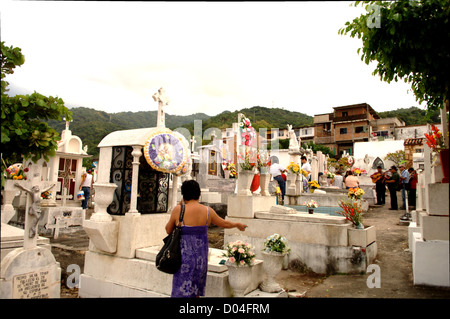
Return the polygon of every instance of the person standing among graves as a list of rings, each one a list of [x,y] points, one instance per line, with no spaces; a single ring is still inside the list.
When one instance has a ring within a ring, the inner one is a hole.
[[[241,231],[244,231],[247,225],[222,219],[212,208],[200,204],[199,200],[201,192],[199,184],[194,180],[186,180],[181,187],[181,192],[183,199],[172,211],[170,218],[165,227],[167,233],[170,234],[178,223],[182,205],[184,200],[185,210],[184,217],[182,222],[181,243],[182,264],[179,270],[173,275],[172,290],[171,297],[188,297],[193,298],[205,295],[208,259],[208,226],[212,223],[220,227],[227,228],[237,228]]]
[[[398,210],[397,195],[397,190],[399,189],[399,185],[400,177],[398,173],[397,174],[397,170],[396,166],[391,166],[390,171],[391,175],[389,179],[386,179],[386,183],[388,187],[390,195],[391,201],[391,205],[390,210]]]
[[[82,209],[87,209],[88,199],[89,201],[90,192],[92,184],[92,171],[89,169],[88,171],[82,174],[82,176],[80,186],[80,191],[81,189],[84,193],[84,198],[85,198],[82,202]]]
[[[301,156],[301,161],[302,165],[301,169],[307,172],[309,174],[306,177],[308,181],[311,181],[311,166],[306,157],[307,156]]]
[[[408,196],[409,184],[409,180],[410,178],[409,173],[406,169],[404,165],[403,164],[399,166],[400,170],[401,187],[402,201],[402,207],[399,209],[406,209],[406,197]]]
[[[412,206],[415,211],[416,207],[416,191],[418,179],[417,173],[412,167],[408,169],[408,171],[410,175],[410,185],[409,189],[408,200],[409,206]]]
[[[380,166],[377,166],[377,172],[371,175],[372,180],[376,185],[377,206],[378,205],[385,205],[386,186],[384,173],[382,170],[382,166],[378,165]]]
[[[283,178],[281,173],[287,172],[286,168],[282,167],[279,163],[279,162],[278,158],[274,157],[271,158],[269,173],[272,175],[273,179],[277,181],[280,187],[281,195],[282,199],[282,203],[284,203],[284,198],[286,191],[286,182]]]

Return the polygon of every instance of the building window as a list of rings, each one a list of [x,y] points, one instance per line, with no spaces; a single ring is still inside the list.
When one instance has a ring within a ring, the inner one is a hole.
[[[340,134],[347,134],[347,128],[340,128]]]
[[[342,117],[348,117],[348,112],[342,112]]]
[[[356,127],[355,128],[355,133],[363,133],[364,131],[364,127],[362,126],[358,126]]]

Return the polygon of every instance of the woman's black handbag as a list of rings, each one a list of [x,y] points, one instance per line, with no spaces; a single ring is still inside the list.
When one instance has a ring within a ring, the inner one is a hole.
[[[157,269],[163,272],[167,273],[172,274],[176,273],[181,266],[181,251],[180,244],[182,223],[184,215],[185,207],[182,203],[180,215],[179,223],[173,230],[170,234],[163,239],[164,244],[160,251],[157,255],[156,260],[156,265]]]

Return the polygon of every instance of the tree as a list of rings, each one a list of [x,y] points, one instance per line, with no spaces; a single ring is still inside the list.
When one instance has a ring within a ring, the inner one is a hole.
[[[393,80],[403,79],[407,83],[411,83],[411,88],[419,104],[426,102],[428,111],[443,108],[445,104],[448,111],[449,95],[450,53],[447,46],[450,41],[449,25],[450,9],[450,2],[446,0],[401,0],[397,1],[364,1],[368,13],[345,23],[346,27],[339,30],[340,35],[350,33],[351,38],[356,36],[363,40],[363,47],[358,49],[358,53],[362,51],[361,60],[367,64],[377,60],[377,65],[372,75],[378,74],[382,80],[389,83]],[[353,4],[357,6],[361,1],[357,1]]]
[[[405,151],[401,150],[399,150],[397,151],[392,153],[388,153],[385,157],[384,160],[390,160],[396,164],[396,166],[398,166],[405,163],[406,161]]]
[[[64,101],[57,97],[47,97],[35,92],[30,95],[17,95],[13,97],[7,95],[9,83],[4,80],[7,74],[14,74],[14,67],[24,65],[25,59],[20,48],[9,47],[5,46],[4,42],[1,42],[1,128],[1,146],[2,157],[8,165],[21,161],[22,156],[26,159],[31,158],[35,162],[43,156],[45,160],[49,160],[49,156],[54,156],[57,149],[57,143],[60,138],[59,134],[44,121],[53,119],[61,121],[63,116],[68,120],[72,120],[72,114],[64,105]],[[5,168],[2,164],[2,186],[3,184],[3,173]]]

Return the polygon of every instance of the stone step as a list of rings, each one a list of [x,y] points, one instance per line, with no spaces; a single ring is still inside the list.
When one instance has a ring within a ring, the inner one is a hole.
[[[210,253],[208,263],[208,271],[210,272],[221,273],[226,271],[229,269],[223,264],[219,264],[223,260],[227,259],[221,255],[227,251],[213,248],[209,248]],[[150,261],[155,262],[157,255],[161,248],[161,246],[152,246],[143,248],[139,249],[136,249],[136,258]]]
[[[346,224],[347,220],[342,216],[333,216],[325,214],[309,214],[305,212],[292,213],[284,214],[279,214],[267,212],[255,212],[255,218],[259,219],[280,220],[285,221],[304,222],[313,223],[336,224]]]

